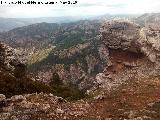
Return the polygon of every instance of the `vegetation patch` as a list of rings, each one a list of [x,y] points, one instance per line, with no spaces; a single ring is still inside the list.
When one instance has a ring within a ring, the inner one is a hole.
[[[40,92],[49,93],[53,93],[54,95],[62,97],[68,100],[76,100],[81,99],[86,97],[86,95],[84,91],[81,91],[76,88],[77,87],[63,85],[61,80],[60,80],[58,75],[57,74],[53,74],[53,78],[51,83],[49,84],[51,85],[47,85],[39,81],[34,81],[26,76],[20,77],[18,77],[18,78],[13,75],[9,73],[5,72],[6,73],[0,73],[1,74],[0,79],[0,92],[1,94],[5,94],[8,97],[10,97],[14,95],[24,94],[37,93],[35,92],[40,93]]]
[[[35,51],[35,50],[32,51],[28,57],[28,63],[27,61],[28,65],[29,65],[33,64],[42,60],[48,56],[51,51],[56,47],[52,46],[49,48],[45,48],[47,49],[43,48],[41,51],[40,49]]]
[[[54,95],[63,97],[64,98],[68,100],[77,100],[82,99],[86,97],[87,97],[87,94],[86,96],[85,91],[82,91],[77,88],[78,87],[71,86],[67,86],[62,83],[62,79],[61,81],[57,73],[53,73],[53,74],[50,84],[51,87],[54,91]]]

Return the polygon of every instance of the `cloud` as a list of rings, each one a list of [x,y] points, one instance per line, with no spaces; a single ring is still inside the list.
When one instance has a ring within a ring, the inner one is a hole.
[[[82,7],[91,7],[96,6],[94,7],[99,6],[105,7],[116,8],[121,8],[126,6],[126,4],[111,4],[97,3],[84,3],[77,6]]]

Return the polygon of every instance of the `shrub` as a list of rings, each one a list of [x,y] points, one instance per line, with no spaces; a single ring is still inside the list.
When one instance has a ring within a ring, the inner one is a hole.
[[[11,74],[6,72],[4,73],[0,73],[1,74],[0,77],[0,92],[1,94],[5,94],[8,97],[10,97],[14,95],[23,94],[33,93],[38,92],[38,93],[42,92],[49,93],[53,93],[54,91],[50,86],[46,85],[43,83],[38,81],[34,81],[31,79],[25,76],[24,76],[21,78],[17,78]]]
[[[26,72],[26,66],[23,64],[19,63],[19,64],[15,66],[14,75],[15,77],[20,78],[25,76]]]
[[[54,72],[56,73],[53,73],[50,84],[50,86],[55,86],[56,85],[57,86],[62,84],[62,80],[60,80],[60,78],[58,74],[59,73]]]

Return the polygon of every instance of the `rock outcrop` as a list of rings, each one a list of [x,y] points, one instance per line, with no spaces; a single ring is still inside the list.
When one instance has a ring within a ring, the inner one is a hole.
[[[1,109],[0,115],[0,119],[3,120],[15,120],[15,119],[19,120],[23,120],[42,119],[54,119],[56,120],[75,119],[79,118],[84,117],[86,116],[88,112],[85,110],[90,109],[90,104],[89,106],[88,102],[82,101],[78,101],[75,103],[66,102],[63,98],[55,96],[51,94],[46,94],[42,93],[38,94],[34,93],[36,94],[33,94],[17,95],[10,98],[6,99],[4,95],[0,95],[0,98],[4,98],[0,101],[0,111]],[[2,106],[2,102],[4,103]]]
[[[97,86],[106,90],[110,92],[120,85],[131,80],[144,78],[147,77],[152,76],[156,76],[160,74],[159,66],[160,62],[159,60],[160,48],[160,42],[159,29],[152,26],[148,27],[141,27],[134,23],[133,23],[126,21],[113,21],[105,23],[104,22],[104,26],[102,26],[101,33],[101,41],[103,42],[103,46],[105,46],[105,49],[108,49],[108,53],[107,58],[109,58],[107,61],[108,65],[104,70],[103,72],[96,75],[96,80]],[[97,89],[94,86],[93,90]]]
[[[139,52],[139,50],[140,50],[138,46],[137,41],[140,37],[139,32],[140,28],[141,27],[137,25],[127,21],[128,22],[120,21],[110,21],[112,22],[108,22],[104,24],[101,30],[102,34],[102,38],[101,38],[103,42],[108,48],[115,49],[120,49],[129,51],[134,52]]]
[[[24,64],[23,58],[20,52],[15,49],[12,48],[3,43],[0,42],[0,70],[2,71],[6,70],[7,71],[14,72],[14,70],[19,68],[21,66],[25,67],[25,62]]]
[[[160,54],[159,56],[160,52],[160,26],[159,29],[155,28],[153,27],[155,26],[149,26],[151,27],[142,28],[140,32],[141,36],[141,40],[140,38],[139,43],[141,47],[141,52],[142,52],[148,57],[150,61],[157,64],[158,66],[156,67],[160,67],[159,64],[160,66]]]

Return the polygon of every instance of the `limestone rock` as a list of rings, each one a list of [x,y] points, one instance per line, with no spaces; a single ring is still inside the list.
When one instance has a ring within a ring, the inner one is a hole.
[[[1,94],[0,95],[0,102],[5,100],[6,99],[5,95]]]
[[[114,49],[118,49],[127,50],[133,52],[139,52],[140,48],[139,50],[137,43],[137,39],[141,38],[140,37],[139,34],[139,30],[140,26],[137,25],[129,22],[123,21],[112,21],[110,22],[104,23],[103,27],[102,27],[103,29],[101,31],[102,35],[101,39],[105,45],[109,48]]]
[[[64,112],[64,110],[57,108],[56,111],[57,114],[63,114]]]
[[[21,95],[14,95],[16,96],[12,96],[11,99],[13,101],[22,101],[27,99],[23,96]]]

